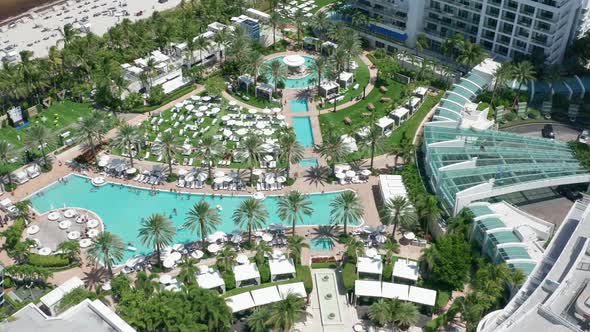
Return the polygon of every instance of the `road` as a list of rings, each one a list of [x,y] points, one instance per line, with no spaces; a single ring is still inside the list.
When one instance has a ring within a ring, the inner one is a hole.
[[[564,125],[552,123],[555,133],[557,140],[568,142],[566,141],[576,140],[580,132],[580,130],[575,129],[571,127]],[[516,133],[529,136],[541,137],[541,131],[545,124],[527,124],[508,128],[501,131],[504,131]]]

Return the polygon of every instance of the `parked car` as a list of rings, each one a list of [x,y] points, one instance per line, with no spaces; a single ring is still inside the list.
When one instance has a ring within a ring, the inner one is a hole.
[[[590,133],[588,129],[584,129],[581,133],[578,138],[578,141],[581,143],[587,144],[589,140],[589,137]]]
[[[557,188],[557,192],[561,195],[572,201],[575,201],[582,198],[582,194],[577,190],[573,188],[566,186],[560,186],[558,187]]]
[[[555,134],[553,128],[554,127],[550,124],[547,124],[543,127],[542,132],[542,136],[546,138],[550,138],[553,139],[555,138]]]

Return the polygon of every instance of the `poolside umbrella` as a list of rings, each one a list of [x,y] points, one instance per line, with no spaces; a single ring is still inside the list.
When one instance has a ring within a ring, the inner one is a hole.
[[[255,109],[249,109],[248,112],[250,114],[256,114],[258,111]]]
[[[174,260],[170,258],[165,258],[163,262],[163,266],[166,268],[172,268],[175,264],[175,260]]]
[[[96,219],[92,219],[87,222],[87,227],[91,228],[95,228],[99,225],[99,221]]]
[[[202,112],[196,112],[195,115],[197,117],[203,117],[204,115],[204,113]]]
[[[363,231],[368,234],[373,233],[377,230],[372,226],[368,225],[367,225],[363,227]]]
[[[198,101],[202,98],[198,95],[195,95],[190,98],[195,101]]]
[[[212,99],[211,96],[203,96],[202,99],[203,101],[207,102],[211,100]]]
[[[40,228],[38,225],[32,225],[27,228],[27,234],[31,235],[39,232]]]
[[[221,177],[225,176],[225,172],[221,170],[217,170],[214,174],[215,177]]]
[[[80,247],[82,248],[86,248],[91,246],[92,244],[92,240],[85,238],[86,239],[81,239],[79,242]]]
[[[264,172],[260,169],[254,169],[253,172],[254,175],[258,176],[262,174]]]
[[[178,172],[179,177],[180,176],[183,176],[187,174],[188,174],[188,170],[184,169],[180,169]]]
[[[385,243],[387,239],[386,235],[380,234],[376,236],[376,240],[380,243]]]
[[[235,243],[239,243],[241,242],[243,238],[241,234],[233,234],[231,238],[231,242]]]
[[[200,265],[198,266],[199,274],[203,274],[208,272],[209,268],[207,265]]]
[[[88,232],[88,236],[91,238],[93,238],[99,235],[99,230],[95,229],[90,229]]]
[[[335,173],[335,177],[339,179],[343,179],[347,176],[343,173]]]
[[[272,108],[272,111],[276,113],[280,113],[282,111],[281,108],[275,107],[276,108]]]
[[[230,176],[224,176],[224,182],[230,182],[234,180],[234,178]]]
[[[255,192],[252,196],[253,198],[257,200],[261,200],[265,198],[265,195],[263,193],[259,192]]]
[[[262,239],[263,241],[268,242],[272,241],[273,237],[273,235],[269,233],[266,233],[262,235]]]
[[[378,253],[376,249],[372,248],[369,249],[365,251],[365,256],[371,258],[375,257]]]
[[[349,171],[345,171],[347,172],[345,173],[347,177],[354,177],[356,174],[356,172],[351,170],[347,170]]]
[[[361,171],[360,174],[364,176],[368,176],[371,175],[371,171],[367,169],[365,169]]]
[[[182,257],[180,252],[174,252],[169,256],[169,260],[170,259],[174,261],[177,261],[181,259],[181,257]]]
[[[196,250],[196,251],[191,253],[190,256],[194,258],[199,259],[203,257],[204,255],[204,253],[200,250]]]
[[[67,238],[70,240],[76,240],[81,237],[79,236],[81,235],[79,231],[72,231],[67,234]]]
[[[71,225],[71,221],[69,220],[63,220],[65,221],[61,221],[58,225],[59,228],[62,229],[66,229],[70,227]]]
[[[220,250],[220,246],[214,243],[212,244],[210,244],[207,248],[208,251],[212,253],[215,253],[219,251]]]
[[[280,114],[275,117],[279,120],[284,120],[286,117],[284,115]]]
[[[410,241],[415,239],[416,237],[414,233],[412,232],[407,232],[403,234],[403,237],[408,240],[410,240]]]
[[[136,173],[137,171],[137,169],[132,167],[132,168],[127,169],[126,172],[128,175],[132,175]]]
[[[269,162],[273,160],[274,159],[272,155],[265,155],[264,158],[265,161]]]
[[[106,167],[108,164],[108,160],[101,160],[98,162],[98,166],[101,167]]]
[[[203,105],[199,106],[198,110],[201,112],[204,112],[208,110],[208,107],[206,105]]]
[[[185,106],[185,108],[188,109],[186,110],[190,112],[191,111],[194,109],[194,105],[190,104],[188,105]]]
[[[101,287],[102,290],[106,291],[110,291],[112,289],[110,281],[108,281],[104,283]]]
[[[208,174],[205,172],[200,172],[199,174],[198,172],[197,179],[200,181],[204,181],[208,178]]]
[[[266,124],[262,122],[257,122],[255,126],[258,129],[262,129],[266,128]]]
[[[172,276],[165,274],[164,274],[160,276],[159,281],[162,284],[169,284],[173,283],[173,280]]]
[[[233,100],[231,100],[230,102],[229,100],[229,105],[232,106],[238,105],[237,104],[237,102]]]
[[[286,177],[282,176],[280,176],[276,178],[276,180],[278,183],[282,183],[286,182]]]
[[[241,135],[239,136],[243,136],[247,134],[248,132],[248,130],[244,128],[240,128],[242,129],[238,129],[236,132],[236,134]]]
[[[44,247],[38,250],[38,254],[42,256],[46,256],[50,255],[52,250],[48,247]]]
[[[285,225],[281,223],[274,223],[269,226],[269,229],[276,231],[280,231],[285,229]]]
[[[240,264],[245,264],[249,262],[248,256],[247,256],[244,254],[239,254],[236,258],[236,262]]]
[[[266,176],[265,182],[269,184],[274,184],[275,182],[275,178],[272,176],[268,176],[267,178]]]
[[[223,184],[225,179],[224,177],[218,177],[213,180],[215,184]]]
[[[210,242],[214,242],[221,239],[225,238],[227,236],[226,233],[225,233],[221,231],[217,231],[207,236],[207,241]]]

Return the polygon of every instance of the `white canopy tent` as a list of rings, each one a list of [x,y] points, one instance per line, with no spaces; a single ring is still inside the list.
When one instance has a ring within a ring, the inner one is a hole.
[[[276,286],[271,286],[273,287],[268,287],[254,290],[250,292],[256,306],[266,305],[267,304],[277,302],[282,300],[282,299]]]
[[[361,273],[374,275],[378,275],[379,280],[381,280],[383,268],[383,263],[380,255],[377,255],[372,258],[366,257],[359,257],[357,261],[357,274],[360,278]]]
[[[409,298],[408,294],[409,294],[409,285],[400,284],[388,283],[384,282],[382,285],[382,297],[390,299],[398,298],[396,299],[407,301]]]
[[[209,289],[220,288],[224,294],[225,290],[225,284],[223,279],[220,273],[216,271],[212,271],[204,273],[197,275],[197,282],[200,288]]]
[[[271,281],[276,281],[277,276],[286,275],[290,275],[295,278],[296,272],[294,263],[292,258],[287,259],[283,257],[276,259],[270,259],[269,263],[271,275]]]
[[[240,287],[243,282],[249,280],[255,280],[258,285],[261,283],[260,277],[260,273],[256,263],[247,263],[249,264],[237,265],[233,267],[233,272],[235,276],[236,283],[236,287]]]
[[[77,288],[84,287],[84,283],[81,279],[77,277],[73,277],[57,287],[47,294],[40,298],[41,303],[50,311],[52,315],[55,314],[55,310],[62,299],[66,295],[70,293]]]
[[[381,281],[359,280],[355,280],[355,297],[361,296],[372,297],[381,297],[382,292],[381,291]]]
[[[226,304],[230,307],[233,313],[252,308],[256,306],[250,292],[244,293],[229,297],[225,299]]]
[[[278,285],[278,290],[280,294],[282,299],[286,299],[287,295],[291,293],[297,295],[298,297],[305,298],[307,295],[303,282],[296,282],[298,283],[294,283]]]
[[[419,274],[419,269],[418,262],[406,259],[398,259],[395,263],[393,269],[393,274],[394,282],[398,278],[415,282],[418,280]]]
[[[435,305],[437,293],[435,290],[412,286],[410,286],[409,291],[409,296],[408,300],[412,302],[433,307]]]

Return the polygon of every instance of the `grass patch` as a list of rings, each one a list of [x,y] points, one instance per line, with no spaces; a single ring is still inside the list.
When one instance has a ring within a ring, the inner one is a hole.
[[[324,268],[333,269],[337,268],[337,264],[333,262],[331,263],[312,263],[311,266],[312,269],[319,269]]]
[[[28,263],[35,266],[42,267],[62,267],[69,266],[70,262],[66,255],[56,255],[42,256],[34,253],[30,253],[28,257]]]
[[[281,281],[264,283],[257,285],[233,289],[226,292],[221,296],[225,298],[262,288],[298,282],[303,282],[307,293],[309,294],[313,289],[312,279],[311,274],[311,270],[309,267],[300,265],[296,267],[297,277],[286,280]]]
[[[176,99],[185,95],[196,88],[192,84],[188,84],[176,90],[169,94],[164,98],[163,102],[157,105],[152,105],[139,107],[134,109],[129,112],[133,113],[141,113],[150,112],[157,109],[162,106]]]
[[[438,103],[442,96],[442,93],[438,93],[440,94],[435,97],[427,96],[418,111],[414,113],[410,119],[403,123],[400,127],[396,128],[390,137],[386,141],[386,145],[391,146],[399,144],[405,138],[409,139],[413,139],[421,123],[426,116],[433,107]]]
[[[337,2],[337,0],[315,0],[315,4],[318,6],[312,10],[311,9],[311,13],[315,13],[316,12],[323,7],[324,7],[333,3]]]
[[[368,66],[358,57],[354,59],[359,66],[355,71],[355,80],[351,87],[344,92],[344,97],[342,101],[337,102],[337,106],[351,101],[355,98],[363,95],[363,91],[369,83],[370,77],[370,72]],[[333,109],[333,104],[327,103],[319,109]],[[352,89],[352,86],[358,83],[359,87],[356,89]]]
[[[438,311],[446,305],[451,297],[453,291],[446,286],[440,283],[438,283],[432,280],[425,280],[423,279],[418,281],[417,286],[435,290],[437,291],[437,295],[434,310]]]
[[[254,107],[261,108],[266,108],[281,107],[281,103],[258,98],[255,96],[253,91],[249,91],[247,94],[245,91],[241,91],[240,94],[236,93],[231,95],[235,98],[244,103]],[[242,96],[247,96],[249,100],[247,100]]]
[[[355,264],[348,262],[346,263],[345,263],[342,269],[343,284],[347,292],[352,292],[354,290],[355,286],[355,282],[357,279],[356,268]]]

